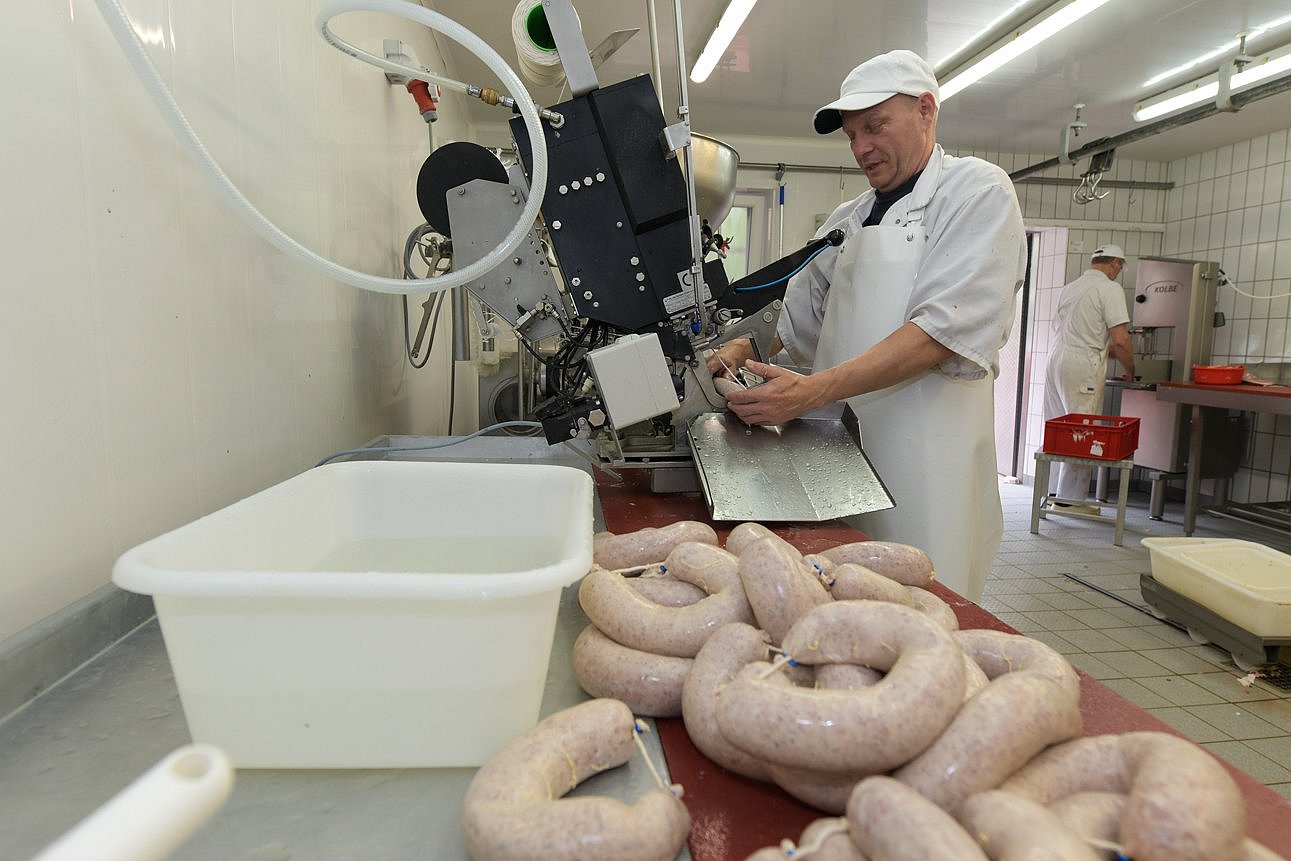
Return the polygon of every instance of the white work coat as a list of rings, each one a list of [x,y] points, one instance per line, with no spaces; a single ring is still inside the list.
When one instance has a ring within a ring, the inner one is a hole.
[[[970,599],[979,599],[1003,530],[994,447],[992,379],[998,372],[998,352],[1011,330],[1014,296],[1026,269],[1024,229],[1012,185],[1001,169],[980,160],[947,157],[938,146],[912,192],[889,208],[880,225],[860,228],[875,199],[871,191],[835,211],[820,233],[841,226],[848,236],[840,250],[822,255],[790,283],[778,331],[792,360],[825,369],[857,356],[909,320],[955,353],[935,369],[897,386],[848,399],[860,419],[863,446],[896,502],[896,509],[861,516],[856,525],[872,537],[917,545],[931,554],[941,582]]]
[[[1097,415],[1102,413],[1109,351],[1112,341],[1110,329],[1130,322],[1123,287],[1099,270],[1091,268],[1061,289],[1055,314],[1053,338],[1046,372],[1044,418],[1048,420],[1072,413]],[[1092,467],[1062,463],[1058,468],[1057,497],[1078,502],[1087,496],[1092,475]]]

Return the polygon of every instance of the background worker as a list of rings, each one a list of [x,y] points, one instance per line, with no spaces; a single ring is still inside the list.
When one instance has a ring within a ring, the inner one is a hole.
[[[785,349],[794,363],[814,368],[809,376],[753,360],[747,340],[728,344],[708,363],[712,372],[745,366],[767,382],[728,396],[729,409],[749,424],[780,424],[826,404],[846,399],[860,418],[864,448],[896,502],[896,509],[859,516],[854,524],[872,537],[916,545],[930,553],[941,582],[970,599],[979,599],[1003,530],[994,450],[993,379],[998,373],[998,351],[1007,339],[1026,262],[1024,228],[1013,184],[1002,169],[979,159],[947,156],[934,139],[940,92],[931,67],[917,54],[899,49],[873,58],[853,69],[842,82],[839,98],[816,111],[813,127],[822,135],[841,129],[872,189],[835,209],[816,236],[840,227],[847,236],[842,246],[825,250],[789,282],[774,351]]]
[[[1134,356],[1128,329],[1129,317],[1123,289],[1115,280],[1125,268],[1125,254],[1118,245],[1104,244],[1093,252],[1090,267],[1080,277],[1061,288],[1054,320],[1054,337],[1046,374],[1044,417],[1046,421],[1070,413],[1101,414],[1109,354],[1119,362],[1124,371],[1116,379],[1133,380],[1135,371]],[[1093,467],[1059,462],[1057,499],[1082,500],[1088,497]],[[1097,513],[1097,506],[1076,503],[1088,513]],[[1054,502],[1051,507],[1071,507],[1070,503]]]

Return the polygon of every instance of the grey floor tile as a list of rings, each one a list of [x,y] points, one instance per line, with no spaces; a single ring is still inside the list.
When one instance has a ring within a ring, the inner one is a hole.
[[[1061,654],[1066,655],[1083,653],[1085,651],[1066,639],[1064,635],[1048,631],[1038,631],[1027,636],[1045,643],[1053,648]]]
[[[1020,612],[1039,611],[1054,611],[1054,607],[1043,599],[1033,594],[1022,593],[1014,595],[1002,596],[997,599],[1011,610]]]
[[[1043,629],[1053,631],[1064,631],[1086,629],[1086,625],[1071,614],[1060,611],[1040,611],[1024,613],[1029,619]]]
[[[1046,593],[1042,599],[1054,609],[1067,611],[1074,610],[1083,610],[1092,608],[1094,605],[1082,595],[1067,591],[1052,593]]]
[[[1068,660],[1075,666],[1093,678],[1103,681],[1110,679],[1124,678],[1124,672],[1100,660],[1097,656],[1081,653],[1067,654]]]
[[[1284,733],[1291,734],[1291,700],[1285,699],[1268,699],[1266,700],[1253,700],[1249,702],[1243,703],[1243,707],[1255,715],[1281,728]]]
[[[1184,675],[1209,673],[1215,671],[1216,666],[1212,663],[1183,648],[1164,648],[1150,647],[1139,651],[1142,655],[1176,673]],[[1115,637],[1115,633],[1109,632],[1109,636]]]
[[[1099,653],[1098,657],[1105,662],[1119,669],[1127,676],[1132,678],[1173,675],[1168,669],[1135,652],[1125,651]]]
[[[1093,653],[1104,652],[1118,652],[1127,650],[1125,646],[1112,638],[1106,632],[1089,629],[1077,629],[1064,632],[1064,636],[1074,644],[1080,646],[1084,651]]]
[[[1172,705],[1167,699],[1145,687],[1136,680],[1128,678],[1102,680],[1105,685],[1141,708],[1148,709],[1167,707]]]
[[[1028,634],[1045,630],[1042,626],[1028,618],[1025,614],[1014,612],[996,614],[999,619],[1021,633]]]
[[[1212,691],[1228,702],[1245,703],[1276,698],[1275,694],[1254,685],[1246,689],[1237,681],[1242,677],[1236,672],[1220,672],[1217,668],[1217,672],[1190,675],[1189,680]]]
[[[1206,743],[1201,745],[1222,759],[1265,784],[1291,782],[1291,771],[1241,741]]]
[[[1196,705],[1188,709],[1191,713],[1222,730],[1231,737],[1238,740],[1267,739],[1284,735],[1281,728],[1257,716],[1241,704],[1224,703],[1215,705]],[[1277,760],[1291,763],[1291,755],[1286,758]]]
[[[1192,741],[1199,744],[1211,742],[1231,740],[1223,731],[1192,714],[1188,710],[1178,707],[1162,708],[1150,709],[1151,714],[1166,723]]]
[[[1223,699],[1213,692],[1178,675],[1144,677],[1136,679],[1144,686],[1162,696],[1174,705],[1183,706],[1200,706],[1214,704],[1221,704],[1226,708],[1230,707]],[[1230,732],[1231,737],[1238,738],[1243,737]]]
[[[1249,746],[1278,763],[1291,767],[1291,739],[1283,735],[1275,737],[1266,737],[1247,740]]]
[[[1107,635],[1127,648],[1142,651],[1164,648],[1170,644],[1156,636],[1153,630],[1141,627],[1125,627],[1123,628],[1110,628],[1106,630]]]

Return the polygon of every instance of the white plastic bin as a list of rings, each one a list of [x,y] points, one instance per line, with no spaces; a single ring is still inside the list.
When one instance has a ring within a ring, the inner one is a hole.
[[[1149,549],[1153,578],[1163,586],[1209,609],[1219,616],[1258,637],[1278,638],[1291,636],[1291,556],[1259,543],[1244,540],[1185,537],[1142,538],[1142,544]]]
[[[112,579],[124,589],[152,595],[192,738],[223,748],[237,767],[284,768],[468,767],[481,765],[511,739],[537,723],[562,588],[578,580],[592,564],[592,481],[582,470],[563,466],[376,461],[337,463],[315,468],[134,548],[117,560]]]

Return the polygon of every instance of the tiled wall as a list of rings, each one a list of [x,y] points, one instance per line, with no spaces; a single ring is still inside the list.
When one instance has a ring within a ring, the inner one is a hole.
[[[7,48],[0,58],[0,160],[5,166],[0,331],[0,383],[5,415],[0,437],[6,460],[0,504],[0,642],[106,584],[116,555],[131,546],[314,465],[320,457],[385,433],[442,432],[446,338],[426,371],[412,372],[403,356],[403,327],[398,299],[335,284],[294,262],[251,233],[222,203],[177,145],[120,52],[92,0],[9,4]],[[307,246],[363,271],[397,276],[404,237],[421,221],[412,189],[428,148],[426,127],[406,92],[388,85],[382,73],[329,48],[313,30],[314,0],[124,0],[132,21],[201,137],[244,192],[285,230]],[[392,17],[350,14],[336,20],[339,33],[378,52],[383,37],[404,38],[433,69],[440,55],[428,31]],[[468,130],[452,96],[445,99],[437,139],[464,138]]]
[[[1291,382],[1291,338],[1287,337],[1291,314],[1291,171],[1288,161],[1288,132],[1284,130],[1178,160],[1166,166],[1178,189],[1168,200],[1164,252],[1167,256],[1217,261],[1235,286],[1220,286],[1217,306],[1229,323],[1215,331],[1212,360],[1217,363],[1243,363],[1259,375],[1285,383]],[[1291,482],[1291,420],[1258,415],[1243,463],[1229,491],[1234,501],[1286,500]],[[1254,299],[1241,295],[1238,290],[1261,297]]]
[[[1035,234],[1031,275],[1026,372],[1025,437],[1021,467],[1025,478],[1034,477],[1034,452],[1042,446],[1044,382],[1052,335],[1053,314],[1060,288],[1088,268],[1091,252],[1100,244],[1111,242],[1120,245],[1127,253],[1127,267],[1120,279],[1129,299],[1139,257],[1161,255],[1170,190],[1146,188],[1104,188],[1108,196],[1083,206],[1073,200],[1074,187],[1020,182],[1016,186],[1025,224]],[[1169,182],[1166,164],[1118,159],[1102,179],[1154,183]],[[986,152],[975,154],[1013,172],[1046,160],[1046,156]],[[1078,164],[1044,171],[1038,176],[1076,179],[1089,168],[1088,160]]]

